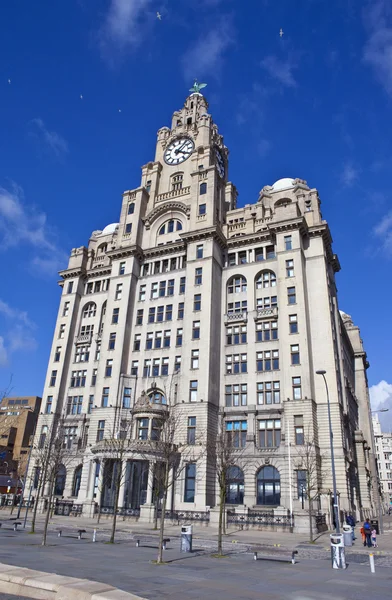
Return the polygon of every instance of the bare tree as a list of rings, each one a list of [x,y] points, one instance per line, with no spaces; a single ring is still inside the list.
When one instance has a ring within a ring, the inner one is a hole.
[[[309,538],[310,542],[314,542],[313,533],[313,517],[315,513],[313,505],[314,501],[318,498],[322,487],[322,483],[328,472],[322,470],[322,457],[316,444],[314,438],[309,435],[304,435],[303,444],[296,446],[296,456],[294,459],[294,463],[297,473],[297,482],[293,482],[293,486],[300,485],[299,493],[301,493],[303,500],[307,501],[307,510],[309,517]],[[303,472],[303,478],[298,478],[298,472]]]

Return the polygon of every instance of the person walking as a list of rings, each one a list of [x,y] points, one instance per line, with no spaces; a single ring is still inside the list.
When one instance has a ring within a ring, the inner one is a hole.
[[[346,517],[346,520],[347,524],[351,526],[352,530],[352,538],[353,542],[356,538],[355,535],[355,531],[354,531],[356,523],[354,517],[350,514],[349,513]]]
[[[365,531],[363,526],[362,527],[361,525],[360,532],[362,539],[363,545],[366,546],[366,540]]]
[[[372,547],[371,536],[371,531],[372,531],[369,519],[367,518],[364,523],[363,527],[365,536],[365,539],[364,546],[371,547]]]
[[[373,548],[374,548],[378,547],[377,542],[377,532],[375,528],[373,528],[371,532],[371,539]]]

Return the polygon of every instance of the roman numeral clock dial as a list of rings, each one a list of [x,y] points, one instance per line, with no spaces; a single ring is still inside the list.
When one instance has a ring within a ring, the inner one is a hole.
[[[194,142],[190,138],[182,137],[183,138],[178,138],[172,141],[167,147],[164,154],[164,159],[167,165],[176,165],[180,164],[189,158],[192,153],[194,149]]]

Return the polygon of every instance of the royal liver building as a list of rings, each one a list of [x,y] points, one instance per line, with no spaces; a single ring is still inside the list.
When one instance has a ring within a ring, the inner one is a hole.
[[[298,458],[307,439],[314,443],[320,467],[315,510],[330,520],[332,487],[326,389],[316,370],[325,369],[331,403],[339,508],[363,516],[373,512],[377,485],[373,451],[366,370],[368,365],[359,332],[349,316],[339,311],[335,275],[340,269],[327,222],[322,217],[318,192],[301,179],[285,178],[263,187],[256,201],[237,209],[237,190],[228,178],[228,150],[208,110],[208,103],[197,87],[173,115],[171,125],[158,129],[155,157],[142,167],[140,185],[123,193],[119,222],[93,231],[87,245],[72,250],[67,268],[60,273],[62,291],[43,397],[43,411],[37,427],[37,446],[44,443],[55,421],[63,427],[64,443],[72,456],[59,468],[54,494],[90,516],[99,507],[105,513],[113,512],[115,467],[119,456],[109,443],[125,433],[130,441],[119,465],[124,477],[118,499],[119,513],[146,520],[152,519],[154,468],[159,457],[145,451],[147,442],[159,438],[159,426],[167,411],[182,410],[182,429],[178,434],[179,461],[188,460],[169,492],[169,511],[212,520],[219,497],[210,442],[195,463],[186,448],[213,440],[220,423],[239,455],[227,478],[227,503],[230,513],[267,512],[283,515],[292,509],[297,520],[306,512],[303,490],[306,471]],[[120,432],[124,420],[132,425]]]

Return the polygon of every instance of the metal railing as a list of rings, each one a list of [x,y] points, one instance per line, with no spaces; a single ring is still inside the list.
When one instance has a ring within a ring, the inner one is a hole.
[[[249,511],[245,514],[238,513],[227,510],[227,525],[236,525],[242,527],[245,525],[249,526],[275,526],[281,528],[292,526],[294,519],[288,511],[286,515],[276,515],[272,512],[267,512]]]
[[[177,511],[165,510],[165,520],[177,521],[178,523],[183,522],[191,521],[196,522],[209,522],[210,518],[210,514],[209,511]],[[158,509],[158,517],[160,518],[162,513],[162,509]]]

